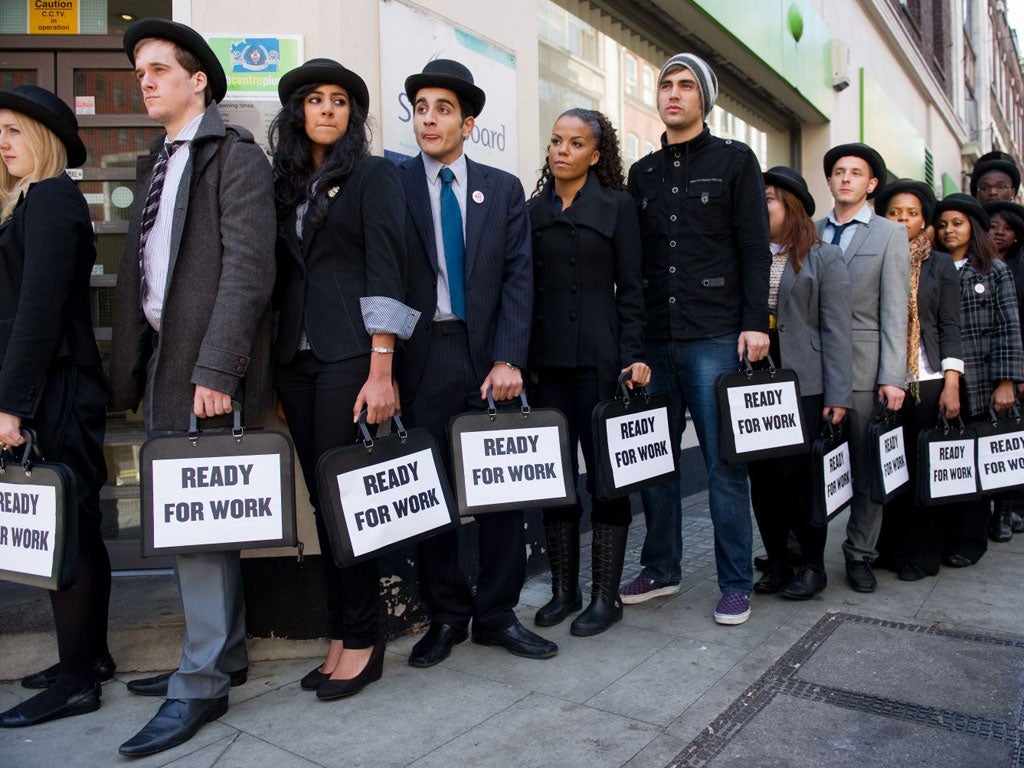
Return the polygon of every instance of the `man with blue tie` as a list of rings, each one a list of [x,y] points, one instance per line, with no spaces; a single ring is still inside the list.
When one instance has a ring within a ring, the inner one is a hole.
[[[889,411],[898,411],[902,406],[907,373],[907,344],[910,259],[906,230],[900,225],[885,218],[885,211],[872,211],[868,203],[884,186],[888,172],[880,153],[864,143],[849,143],[831,148],[824,156],[824,173],[835,204],[828,216],[817,222],[817,233],[827,243],[838,245],[843,251],[850,279],[853,345],[853,407],[847,410],[854,493],[843,547],[848,581],[853,591],[873,593],[877,583],[870,564],[878,555],[876,548],[882,524],[882,505],[872,501],[868,425],[872,419],[877,401],[884,401]]]
[[[428,429],[447,458],[450,454],[445,426],[454,415],[484,403],[490,387],[496,402],[518,397],[524,387],[520,368],[527,359],[533,291],[529,222],[521,183],[509,173],[470,161],[462,151],[486,98],[464,64],[439,58],[405,81],[405,91],[414,108],[414,132],[421,154],[398,166],[408,209],[408,305],[422,313],[416,329],[404,348],[397,368],[404,417],[409,425]],[[480,568],[474,595],[459,562],[459,539],[454,531],[423,540],[417,549],[420,592],[432,620],[428,632],[415,644],[408,662],[415,667],[430,667],[448,656],[453,646],[467,639],[471,618],[474,643],[497,645],[526,658],[551,658],[558,647],[523,627],[514,612],[525,577],[524,513],[517,511],[478,516]]]

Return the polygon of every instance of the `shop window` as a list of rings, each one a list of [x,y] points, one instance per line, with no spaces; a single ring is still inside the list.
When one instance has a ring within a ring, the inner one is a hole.
[[[637,60],[631,55],[624,56],[624,69],[625,91],[626,94],[634,97],[638,95],[638,67]]]
[[[642,98],[645,104],[652,106],[656,106],[654,81],[655,75],[653,68],[645,66],[642,72]]]

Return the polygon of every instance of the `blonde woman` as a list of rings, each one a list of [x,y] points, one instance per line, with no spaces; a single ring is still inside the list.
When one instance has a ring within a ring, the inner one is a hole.
[[[111,677],[115,668],[106,644],[107,614],[110,589],[110,564],[100,531],[99,492],[107,476],[102,451],[108,390],[91,324],[89,282],[96,255],[88,205],[63,169],[84,164],[86,153],[73,112],[52,93],[31,85],[0,92],[0,299],[0,448],[22,445],[21,428],[34,428],[47,458],[68,465],[76,475],[78,512],[76,582],[68,589],[50,593],[56,628],[59,664],[22,680],[25,687],[45,689],[0,715],[0,727],[19,727],[95,711],[100,705],[100,682]]]

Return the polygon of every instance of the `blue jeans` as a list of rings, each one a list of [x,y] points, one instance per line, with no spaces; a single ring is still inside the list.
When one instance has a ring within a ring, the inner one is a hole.
[[[647,360],[652,369],[651,392],[666,396],[669,402],[670,429],[678,467],[678,448],[688,407],[696,430],[708,475],[710,515],[714,526],[717,573],[720,591],[748,593],[752,590],[752,527],[746,464],[729,464],[719,458],[719,419],[713,382],[720,373],[738,370],[737,346],[738,334],[690,341],[648,341],[646,345]],[[678,474],[671,480],[641,492],[648,532],[640,558],[646,575],[658,584],[675,584],[681,581],[681,490]]]

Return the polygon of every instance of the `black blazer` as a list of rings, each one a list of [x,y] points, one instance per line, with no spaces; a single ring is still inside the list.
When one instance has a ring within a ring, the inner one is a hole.
[[[28,418],[36,414],[49,369],[58,360],[81,366],[100,366],[100,358],[92,327],[90,307],[90,276],[96,257],[93,231],[87,204],[74,183],[64,174],[32,184],[8,222],[0,226],[0,394],[0,411]]]
[[[287,364],[295,356],[304,321],[311,350],[320,361],[331,362],[369,354],[372,338],[365,328],[360,298],[377,296],[403,301],[406,261],[404,197],[393,163],[379,157],[367,157],[360,161],[330,200],[324,221],[315,229],[309,221],[313,205],[306,210],[301,243],[296,235],[294,210],[279,222],[278,253],[278,282],[274,298],[280,313],[275,350],[277,362]]]
[[[482,383],[495,361],[507,362],[522,367],[526,365],[533,297],[532,263],[529,225],[522,186],[517,178],[501,170],[474,162],[467,157],[466,234],[466,322],[472,361],[478,380]],[[436,309],[437,253],[425,171],[421,156],[417,155],[398,166],[398,173],[405,196],[407,211],[408,276],[405,304],[421,313],[414,332],[405,345],[396,367],[403,398],[413,397],[429,352],[431,327]]]
[[[642,359],[645,316],[641,268],[641,240],[635,205],[628,193],[607,188],[591,172],[578,198],[557,216],[551,201],[552,181],[548,181],[538,195],[527,202],[533,236],[534,306],[529,362],[529,367],[597,367],[600,392],[613,393],[619,370]]]
[[[963,359],[960,318],[960,283],[959,276],[950,256],[943,252],[933,250],[928,259],[922,263],[918,287],[918,314],[921,326],[921,335],[929,365],[934,371],[941,372],[941,361],[950,358]]]

